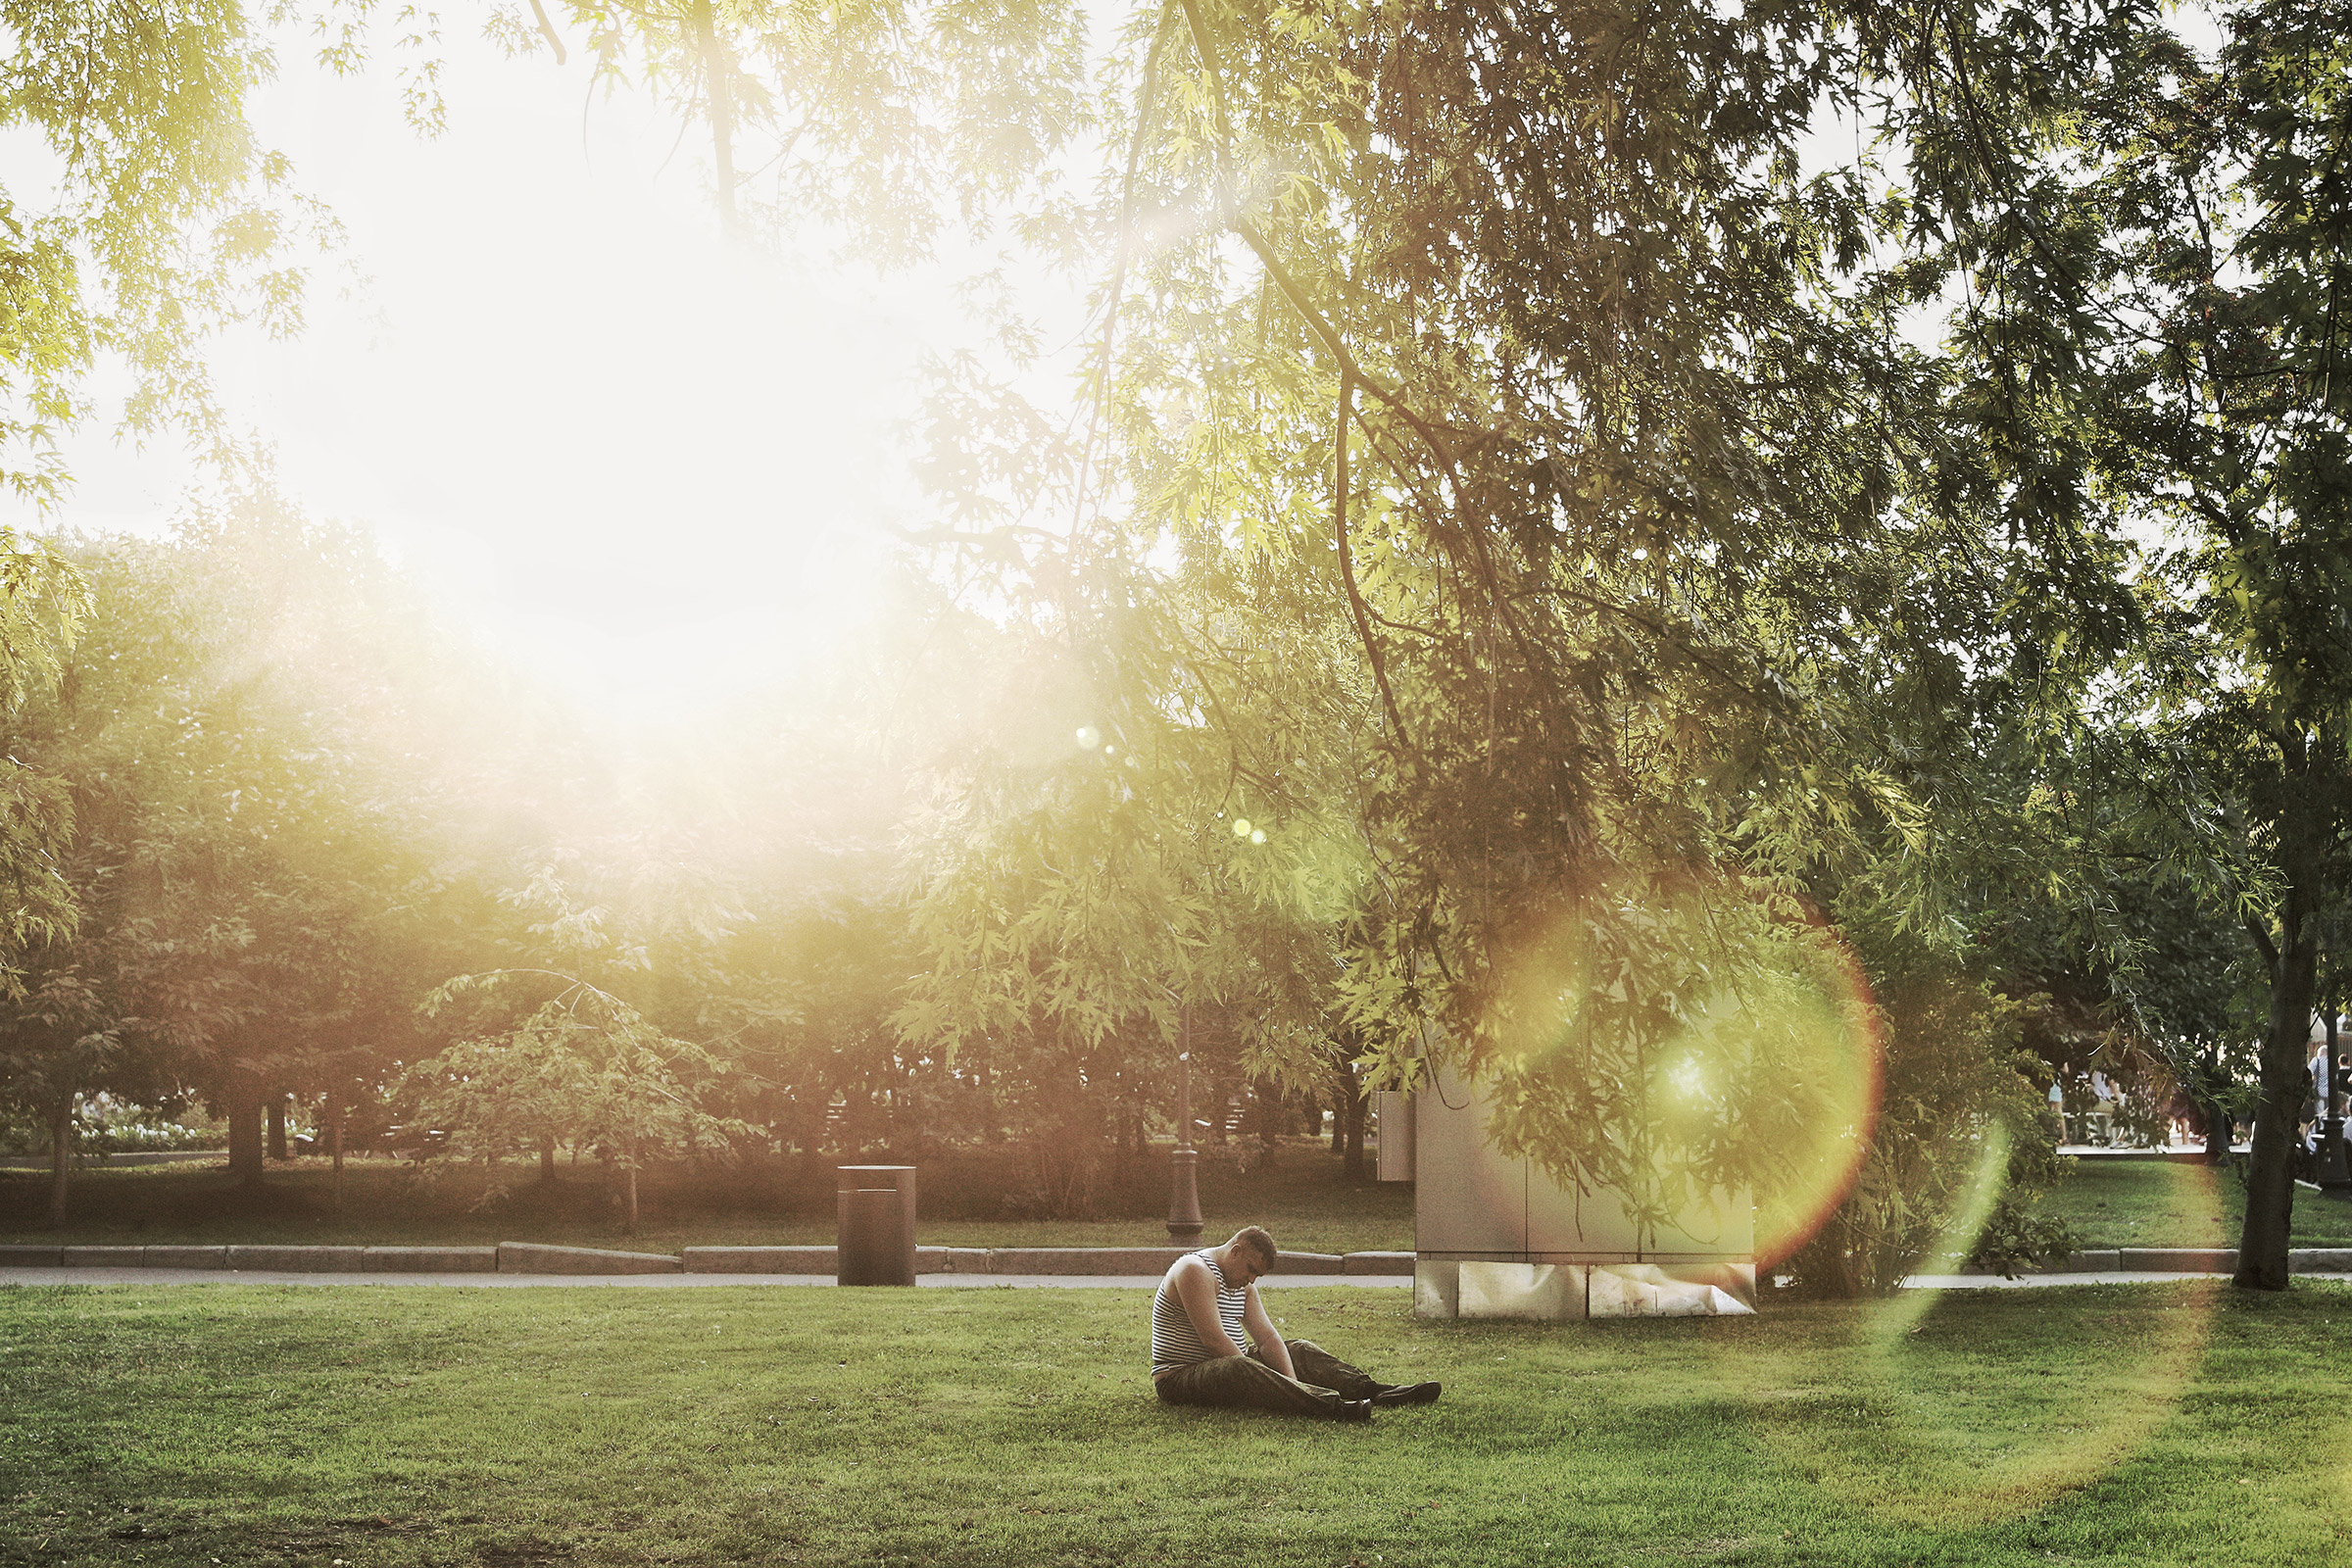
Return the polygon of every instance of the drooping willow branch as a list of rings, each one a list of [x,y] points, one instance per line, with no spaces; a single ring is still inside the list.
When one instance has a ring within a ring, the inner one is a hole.
[[[1371,624],[1353,567],[1348,516],[1350,482],[1348,455],[1354,382],[1351,369],[1342,368],[1335,429],[1334,533],[1341,573],[1354,624],[1366,654],[1392,732],[1409,755],[1417,755],[1402,720],[1387,671],[1385,658]]]
[[[1121,189],[1120,214],[1114,267],[1108,295],[1099,369],[1075,489],[1072,522],[1073,535],[1083,526],[1086,492],[1103,404],[1108,398],[1116,328],[1129,264],[1134,223],[1135,192],[1143,150],[1157,93],[1158,69],[1170,13],[1163,3],[1149,49],[1137,105],[1137,119]]]
[[[1232,137],[1218,52],[1195,0],[1179,0],[1208,83],[1216,132],[1213,151],[1220,221],[1250,247],[1275,284],[1347,377],[1359,384],[1405,422],[1435,458],[1457,504],[1464,494],[1454,451],[1438,427],[1414,410],[1401,394],[1365,370],[1348,350],[1335,322],[1285,265],[1269,239],[1242,215],[1230,164]],[[1478,607],[1483,616],[1498,616],[1523,657],[1532,658],[1527,630],[1515,612],[1484,531],[1472,525],[1461,529],[1488,591]]]

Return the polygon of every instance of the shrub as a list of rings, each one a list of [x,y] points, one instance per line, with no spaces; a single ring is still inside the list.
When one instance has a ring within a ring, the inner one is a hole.
[[[1950,1250],[2004,1271],[2064,1254],[2073,1245],[2063,1226],[2034,1212],[2037,1195],[2063,1172],[2046,1129],[2047,1101],[2031,1076],[2038,1060],[2021,1046],[2026,1005],[2002,998],[1949,956],[1936,952],[1910,934],[1859,921],[1846,928],[1871,983],[1884,1062],[1879,1115],[1852,1184],[1811,1237],[1780,1264],[1802,1294],[1837,1298],[1889,1293],[1936,1252]],[[1788,1192],[1806,1191],[1802,1172]],[[1766,1195],[1766,1203],[1791,1200],[1784,1195]]]

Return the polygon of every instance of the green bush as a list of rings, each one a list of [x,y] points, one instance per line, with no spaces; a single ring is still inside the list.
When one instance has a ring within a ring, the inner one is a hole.
[[[2037,1059],[2021,1048],[2026,1005],[2002,998],[1953,958],[1905,934],[1862,920],[1845,927],[1872,988],[1883,1068],[1880,1111],[1867,1148],[1844,1194],[1819,1228],[1778,1266],[1805,1296],[1840,1298],[1890,1293],[1934,1254],[1952,1252],[2004,1272],[2063,1255],[2073,1247],[2064,1225],[2035,1213],[2036,1197],[2062,1173],[2054,1140],[2046,1134],[2047,1102],[2031,1075]],[[1767,1205],[1818,1191],[1823,1172],[1794,1172],[1786,1194],[1764,1196]]]
[[[228,1138],[224,1124],[179,1121],[161,1109],[114,1102],[102,1096],[82,1101],[76,1107],[73,1146],[74,1153],[83,1155],[147,1151],[200,1151],[224,1149]],[[20,1107],[0,1104],[0,1152],[21,1156],[47,1156],[50,1152],[50,1132],[45,1120]]]

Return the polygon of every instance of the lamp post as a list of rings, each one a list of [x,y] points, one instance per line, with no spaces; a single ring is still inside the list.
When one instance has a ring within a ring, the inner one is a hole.
[[[1176,1140],[1171,1158],[1171,1200],[1166,1232],[1172,1241],[1189,1242],[1198,1240],[1203,1229],[1197,1189],[1197,1152],[1193,1146],[1189,1078],[1191,1033],[1189,1003],[1180,1006]]]

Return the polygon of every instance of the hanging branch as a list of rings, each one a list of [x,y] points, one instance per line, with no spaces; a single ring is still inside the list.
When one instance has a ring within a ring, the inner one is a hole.
[[[1083,525],[1087,485],[1102,408],[1108,397],[1115,333],[1128,268],[1134,221],[1135,193],[1142,154],[1157,93],[1157,74],[1170,12],[1163,3],[1148,53],[1136,112],[1136,122],[1121,191],[1119,227],[1095,395],[1090,410],[1087,434],[1077,477],[1072,523],[1073,535]]]
[[[1404,725],[1388,675],[1384,656],[1371,625],[1352,564],[1348,515],[1350,482],[1348,451],[1354,381],[1350,369],[1342,368],[1335,430],[1334,532],[1342,577],[1359,639],[1366,653],[1392,732],[1409,755],[1417,755]]]
[[[1216,132],[1213,151],[1219,215],[1224,226],[1247,243],[1277,286],[1348,377],[1360,384],[1407,424],[1435,457],[1458,505],[1464,493],[1452,448],[1438,428],[1414,410],[1399,393],[1367,372],[1348,351],[1337,326],[1281,261],[1271,242],[1241,214],[1230,165],[1232,131],[1224,94],[1218,54],[1195,0],[1179,0],[1208,82]],[[1470,525],[1460,530],[1469,543],[1488,595],[1481,612],[1488,616],[1498,614],[1523,657],[1532,658],[1527,631],[1513,609],[1483,529]]]

